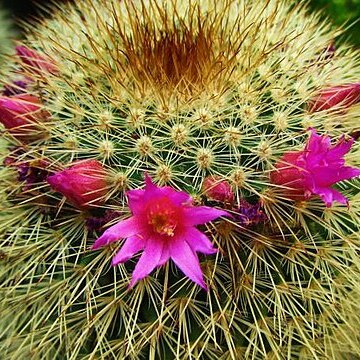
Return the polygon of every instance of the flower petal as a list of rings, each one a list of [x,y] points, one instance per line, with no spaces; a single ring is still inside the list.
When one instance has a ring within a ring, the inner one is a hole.
[[[360,175],[360,168],[356,168],[348,166],[343,166],[339,171],[339,180],[337,181],[347,180],[355,177],[359,177]]]
[[[154,268],[159,265],[159,262],[161,258],[163,250],[163,242],[159,239],[153,238],[149,238],[146,243],[144,251],[135,267],[135,268],[132,274],[132,278],[128,287],[131,288],[140,280],[149,275]]]
[[[213,254],[217,252],[217,249],[214,248],[213,245],[207,236],[200,231],[194,227],[189,227],[183,235],[183,237],[194,252],[200,252],[204,254]]]
[[[333,202],[337,201],[342,204],[347,204],[348,202],[347,198],[337,190],[330,188],[318,188],[313,192],[320,196],[323,201],[325,202],[326,206],[327,207],[331,207]]]
[[[192,199],[190,195],[183,191],[178,191],[168,186],[167,186],[160,188],[163,196],[169,197],[174,204],[177,205],[187,204],[191,203]]]
[[[307,143],[304,150],[304,156],[305,160],[306,168],[309,169],[320,164],[324,159],[331,145],[331,140],[329,136],[325,135],[318,135],[315,129],[311,129],[311,133]]]
[[[174,262],[187,277],[200,286],[207,291],[207,287],[203,279],[203,276],[199,261],[197,256],[186,241],[179,237],[174,239],[169,245],[170,253],[170,257]]]
[[[199,206],[195,207],[184,207],[183,211],[184,213],[184,226],[193,226],[206,223],[215,219],[222,216],[231,216],[228,212],[214,208],[205,206]]]
[[[154,191],[158,189],[159,189],[153,182],[151,177],[146,173],[145,174],[145,190],[148,191]]]
[[[314,186],[323,187],[328,187],[338,182],[360,176],[360,169],[355,168],[346,166],[342,167],[334,167],[328,166],[330,167],[319,167],[318,171],[311,175],[314,180]]]
[[[191,203],[192,199],[190,195],[185,192],[176,190],[168,186],[163,187],[159,187],[154,184],[150,176],[147,173],[145,176],[145,188],[141,189],[131,190],[127,192],[129,207],[133,214],[141,216],[146,211],[148,203],[154,203],[159,198],[168,198],[174,205],[178,206]]]
[[[318,135],[316,130],[310,127],[309,131],[311,132],[309,137],[308,142],[305,147],[305,151],[309,151],[311,153],[320,153],[325,151],[329,148],[331,144],[331,140],[329,136],[325,135]]]
[[[123,220],[106,230],[101,237],[97,239],[93,245],[92,249],[94,250],[99,248],[99,247],[107,245],[122,238],[126,238],[140,233],[142,231],[143,227],[137,217],[134,216],[128,219]]]
[[[159,267],[163,265],[169,260],[170,256],[169,250],[167,246],[164,245],[161,257],[157,266]]]
[[[145,244],[145,243],[144,239],[138,236],[131,236],[126,240],[124,244],[121,248],[112,259],[112,265],[114,266],[120,263],[123,263],[130,259],[131,257],[144,248]]]
[[[126,193],[128,200],[128,205],[133,215],[137,215],[143,212],[144,210],[144,204],[143,199],[145,191],[146,190],[136,189],[135,190],[131,190]]]
[[[329,149],[327,156],[331,159],[335,159],[337,160],[342,157],[349,152],[354,142],[353,138],[346,140],[344,136],[342,136],[336,145],[335,145]]]

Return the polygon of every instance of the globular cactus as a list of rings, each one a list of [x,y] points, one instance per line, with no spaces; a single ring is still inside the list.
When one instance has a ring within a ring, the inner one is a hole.
[[[0,4],[0,57],[2,65],[3,67],[4,56],[10,52],[11,48],[11,41],[13,34],[11,28],[11,21],[9,20],[9,16],[10,16],[6,10],[5,10],[4,6],[1,1]]]
[[[1,63],[0,72],[0,81],[7,76],[7,72],[8,68],[7,63],[8,61],[7,56],[11,51],[11,46],[12,46],[11,42],[14,35],[13,31],[11,28],[11,21],[9,21],[9,15],[1,1],[0,2],[0,65]],[[5,145],[5,141],[2,139],[0,139],[0,149],[4,149],[2,148],[7,145]],[[1,161],[1,154],[0,159]]]
[[[300,5],[283,0],[265,1],[151,1],[85,0],[58,10],[56,4],[51,7],[52,18],[28,29],[27,41],[18,47],[13,69],[0,104],[0,120],[5,125],[4,135],[11,142],[1,175],[2,210],[1,227],[1,354],[5,359],[304,359],[339,358],[359,354],[360,239],[359,234],[359,126],[360,80],[359,52],[333,43],[339,33]]]

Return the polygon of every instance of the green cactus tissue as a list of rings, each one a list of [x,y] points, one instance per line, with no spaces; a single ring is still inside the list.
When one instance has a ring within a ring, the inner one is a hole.
[[[5,9],[1,1],[0,2],[0,57],[1,61],[4,61],[4,55],[8,53],[11,49],[11,37],[12,33],[11,28],[11,23],[9,20],[9,16],[10,16],[6,10]]]
[[[0,176],[1,206],[0,247],[0,355],[7,359],[311,359],[339,358],[359,354],[360,286],[360,156],[359,136],[360,84],[360,52],[334,42],[339,33],[302,5],[282,0],[259,1],[87,0],[72,4],[48,7],[52,18],[28,26],[26,40],[16,48],[10,74],[0,96],[0,121],[3,125],[2,135],[9,143]]]

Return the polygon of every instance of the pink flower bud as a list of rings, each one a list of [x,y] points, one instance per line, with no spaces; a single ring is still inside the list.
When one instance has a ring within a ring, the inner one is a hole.
[[[222,202],[231,204],[234,200],[234,194],[230,185],[226,180],[224,180],[219,176],[209,176],[204,179],[203,186],[203,192],[209,199]]]
[[[349,84],[331,87],[320,91],[320,92],[314,99],[310,101],[309,108],[309,112],[315,112],[329,109],[337,107],[347,108],[355,104],[360,102],[360,82]]]
[[[36,129],[36,123],[45,121],[50,115],[47,111],[41,110],[41,102],[37,97],[27,94],[21,94],[10,97],[6,97],[4,96],[0,97],[0,122],[14,135],[19,135],[27,133]]]
[[[59,192],[65,196],[74,206],[84,209],[93,206],[98,206],[103,204],[106,193],[107,182],[106,181],[106,172],[101,163],[96,160],[86,160],[74,163],[72,166],[66,169],[48,177],[47,181],[55,191]]]
[[[40,74],[44,72],[51,73],[58,73],[58,68],[53,61],[49,58],[41,54],[36,51],[25,46],[21,45],[16,47],[17,54],[21,59],[23,63],[28,66],[30,72],[36,73]]]

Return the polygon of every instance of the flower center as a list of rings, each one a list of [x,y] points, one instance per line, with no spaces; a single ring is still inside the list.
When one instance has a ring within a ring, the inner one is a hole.
[[[147,215],[148,223],[157,234],[164,235],[171,237],[174,237],[176,227],[178,222],[177,219],[177,210],[171,202],[166,198],[162,198],[157,201],[149,206]]]

